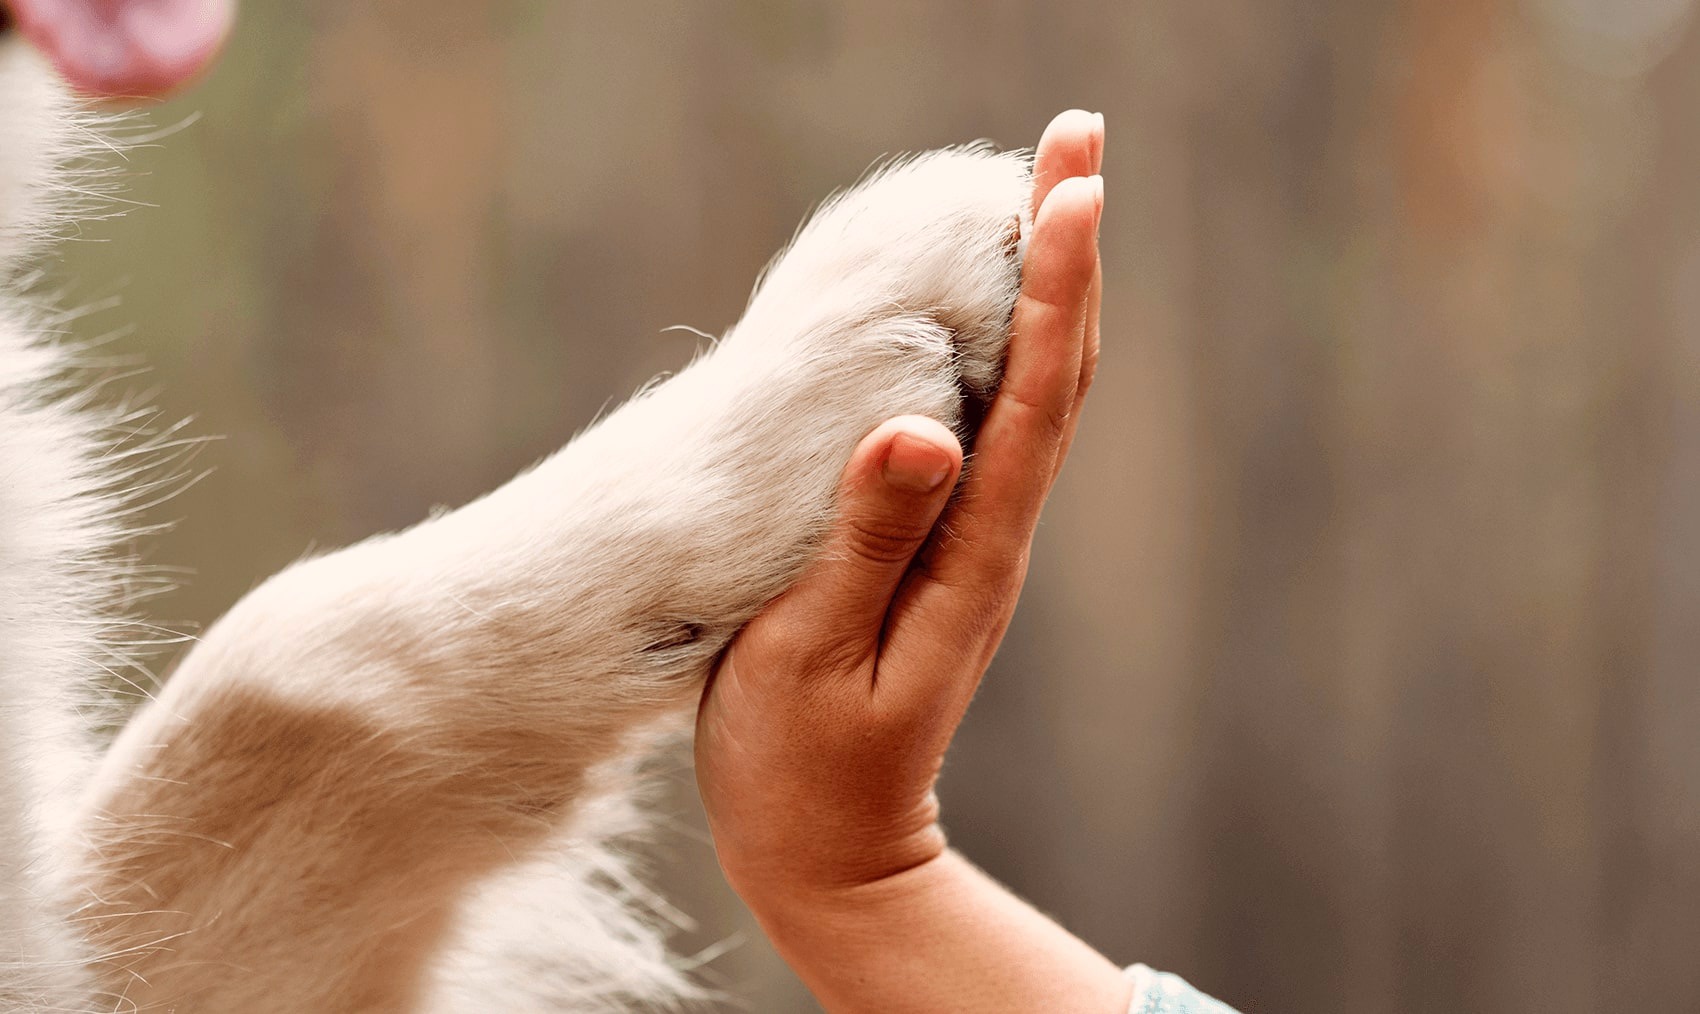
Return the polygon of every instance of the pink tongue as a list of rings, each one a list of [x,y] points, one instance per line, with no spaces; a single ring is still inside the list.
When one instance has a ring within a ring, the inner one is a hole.
[[[19,31],[42,50],[75,89],[99,96],[145,96],[163,94],[185,83],[207,64],[223,42],[232,21],[234,0],[9,0]]]

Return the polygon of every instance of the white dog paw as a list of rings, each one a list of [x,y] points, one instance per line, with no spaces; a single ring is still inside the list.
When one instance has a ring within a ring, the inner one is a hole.
[[[983,145],[930,152],[893,162],[854,187],[826,201],[764,274],[745,316],[729,337],[729,344],[758,344],[773,354],[833,359],[833,349],[879,361],[916,352],[908,367],[953,374],[965,394],[988,400],[1000,380],[1010,317],[1019,284],[1020,260],[1029,228],[1030,160],[1020,153],[996,153]],[[878,369],[867,369],[849,383],[903,385]],[[937,404],[923,404],[915,410],[940,415]],[[947,363],[927,358],[948,350]],[[775,346],[788,337],[791,347],[786,353]]]

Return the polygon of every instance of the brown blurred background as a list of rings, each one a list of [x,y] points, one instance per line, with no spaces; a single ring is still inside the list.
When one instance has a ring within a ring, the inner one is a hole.
[[[811,204],[886,153],[982,137],[1024,146],[1061,107],[1104,110],[1109,124],[1104,368],[1073,461],[1050,506],[1022,611],[957,744],[942,790],[950,831],[966,853],[1113,957],[1172,969],[1250,1012],[1700,1010],[1700,101],[1700,41],[1693,0],[1256,0],[596,3],[250,2],[226,58],[204,86],[151,114],[160,127],[201,118],[130,159],[137,210],[64,251],[77,302],[121,301],[77,325],[151,361],[166,416],[195,414],[217,472],[159,513],[185,521],[150,551],[154,561],[193,569],[185,588],[154,606],[161,619],[204,625],[257,580],[304,551],[409,523],[504,480],[695,346],[674,323],[720,331],[737,317],[755,273]],[[679,826],[657,848],[673,897],[702,923],[685,947],[744,939],[712,967],[756,1012],[814,1010],[717,877],[685,770],[669,804]]]

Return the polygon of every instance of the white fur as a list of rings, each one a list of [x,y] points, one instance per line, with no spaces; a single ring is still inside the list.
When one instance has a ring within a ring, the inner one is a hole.
[[[62,365],[12,298],[0,298],[0,1009],[277,1011],[390,1010],[616,1010],[672,1004],[693,993],[618,846],[643,826],[634,793],[644,756],[687,717],[712,662],[736,630],[793,580],[820,544],[839,473],[859,438],[889,416],[916,412],[961,425],[963,390],[984,398],[996,383],[1017,283],[1016,239],[1029,188],[1026,158],[975,148],[934,153],[891,165],[821,209],[766,274],[739,325],[673,379],[649,388],[535,468],[478,501],[412,529],[294,565],[255,590],[209,631],[157,698],[132,719],[84,786],[76,695],[104,658],[98,635],[111,604],[112,477],[100,472],[101,424],[55,383]],[[12,271],[31,241],[52,231],[53,168],[73,154],[74,116],[39,64],[12,42],[0,42],[0,265]],[[53,820],[54,801],[72,801],[68,823]]]
[[[92,755],[82,724],[80,693],[110,654],[101,627],[117,588],[106,576],[117,531],[109,477],[98,464],[104,442],[99,417],[73,408],[74,395],[64,387],[62,354],[39,336],[32,315],[17,294],[22,282],[22,259],[51,231],[52,211],[70,186],[62,171],[78,157],[76,115],[39,60],[21,46],[0,44],[0,1010],[60,1010],[92,995],[81,944],[71,919],[75,904],[53,846],[67,821],[68,802],[86,775]]]

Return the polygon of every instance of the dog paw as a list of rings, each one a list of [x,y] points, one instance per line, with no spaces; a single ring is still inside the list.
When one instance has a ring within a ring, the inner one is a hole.
[[[858,185],[826,201],[764,273],[744,317],[727,341],[761,346],[773,354],[803,355],[819,365],[836,351],[874,360],[910,353],[906,368],[947,372],[965,394],[988,401],[1001,377],[1010,317],[1019,286],[1021,257],[1030,228],[1031,161],[1021,153],[997,153],[982,145],[936,151],[892,162]],[[880,369],[860,369],[849,383],[892,384]],[[921,404],[914,410],[953,417],[935,404]],[[789,352],[777,347],[789,336]]]

